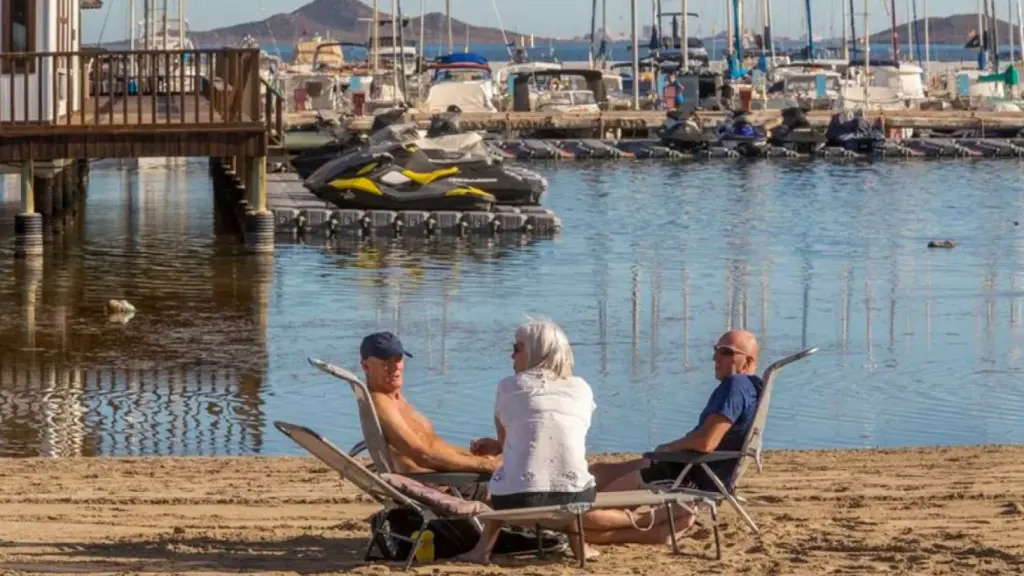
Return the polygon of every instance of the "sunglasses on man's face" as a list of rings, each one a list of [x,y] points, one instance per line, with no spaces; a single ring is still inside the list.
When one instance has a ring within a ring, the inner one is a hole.
[[[730,347],[725,346],[721,345],[714,345],[714,352],[724,357],[732,357],[736,355],[748,355],[743,352]]]
[[[516,342],[513,346],[513,351],[514,353],[518,353],[522,351],[523,347],[522,343]]]

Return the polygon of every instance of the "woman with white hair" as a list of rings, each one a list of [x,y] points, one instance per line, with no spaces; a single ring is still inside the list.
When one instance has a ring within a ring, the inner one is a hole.
[[[498,386],[495,410],[496,439],[486,438],[473,441],[470,451],[479,455],[502,455],[503,462],[493,475],[488,486],[492,506],[495,510],[593,502],[596,497],[595,479],[589,472],[586,457],[586,438],[595,406],[591,388],[585,380],[573,374],[574,358],[569,340],[561,328],[552,321],[530,319],[516,330],[512,356],[515,374],[503,379]],[[584,519],[586,541],[594,544],[637,543],[663,544],[670,540],[669,518],[663,509],[644,513],[640,522],[631,511],[606,509],[590,511]],[[487,562],[501,525],[489,522],[475,549],[459,558],[466,561]],[[695,520],[687,511],[676,511],[675,523],[681,533],[690,528]],[[571,533],[576,529],[570,525],[558,528]],[[585,551],[575,550],[575,538],[570,538],[577,556]]]

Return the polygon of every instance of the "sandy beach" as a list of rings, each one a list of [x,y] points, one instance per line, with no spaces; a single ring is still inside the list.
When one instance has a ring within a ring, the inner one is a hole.
[[[312,457],[194,458],[7,459],[0,469],[0,568],[6,573],[238,573],[390,573],[394,567],[362,564],[358,555],[368,533],[366,519],[378,507]],[[764,532],[758,538],[748,532],[731,509],[723,509],[724,559],[713,561],[713,540],[685,540],[682,555],[673,555],[668,547],[605,547],[586,572],[596,574],[862,574],[1018,574],[1024,572],[1024,446],[894,450],[773,452],[766,455],[763,474],[750,473],[741,488]],[[414,568],[419,574],[579,574],[570,558],[518,559],[488,566],[441,563]]]

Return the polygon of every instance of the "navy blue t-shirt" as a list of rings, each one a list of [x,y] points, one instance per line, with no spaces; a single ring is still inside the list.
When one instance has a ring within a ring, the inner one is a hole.
[[[736,374],[723,379],[713,392],[701,414],[697,425],[694,430],[699,429],[712,414],[720,414],[731,421],[732,425],[715,451],[737,451],[741,450],[747,434],[754,420],[759,396],[763,388],[763,383],[760,377],[753,375]],[[722,482],[727,484],[739,460],[729,460],[709,463],[709,466]],[[688,474],[703,489],[714,490],[714,485],[702,470],[695,468]]]

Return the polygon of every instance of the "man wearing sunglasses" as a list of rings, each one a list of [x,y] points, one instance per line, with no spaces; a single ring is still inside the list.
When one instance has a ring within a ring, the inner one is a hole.
[[[748,331],[733,330],[724,334],[715,346],[713,354],[715,377],[719,384],[712,393],[700,415],[697,425],[681,438],[658,446],[656,452],[693,451],[707,453],[718,450],[739,451],[754,420],[759,395],[764,384],[757,374],[758,343],[754,335]],[[621,491],[638,489],[645,484],[660,481],[674,481],[682,472],[685,465],[665,462],[652,463],[642,459],[621,463],[601,463],[592,465],[590,470],[596,479],[598,491]],[[680,486],[715,492],[715,484],[700,467],[692,467]],[[727,482],[736,466],[736,459],[708,464],[717,477]]]

